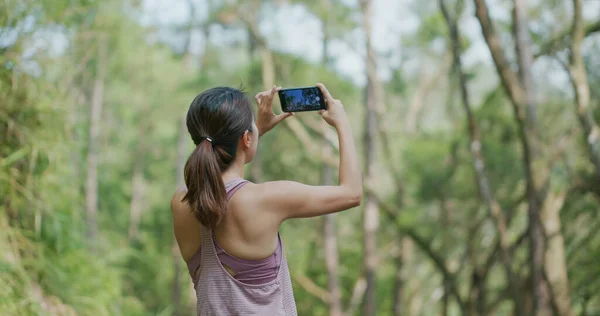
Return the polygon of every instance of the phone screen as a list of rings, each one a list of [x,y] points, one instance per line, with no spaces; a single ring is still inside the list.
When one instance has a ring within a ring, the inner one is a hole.
[[[282,89],[278,92],[282,108],[282,111],[287,112],[313,111],[326,109],[325,101],[321,91],[318,87],[308,87],[304,88],[300,88]]]

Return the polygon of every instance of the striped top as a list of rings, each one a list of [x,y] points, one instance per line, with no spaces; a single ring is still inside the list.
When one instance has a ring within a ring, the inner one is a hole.
[[[202,316],[215,315],[297,315],[290,275],[283,245],[280,244],[281,251],[279,268],[275,278],[268,282],[260,284],[250,284],[238,280],[229,274],[219,259],[212,232],[210,229],[204,227],[201,231],[202,244],[198,258],[199,272],[194,274],[196,265],[190,260],[188,264],[197,295],[197,313]],[[242,179],[235,179],[226,184],[228,199],[247,181]]]

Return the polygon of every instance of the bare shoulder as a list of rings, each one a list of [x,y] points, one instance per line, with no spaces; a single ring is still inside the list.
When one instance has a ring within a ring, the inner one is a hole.
[[[182,200],[187,192],[183,189],[177,189],[173,195],[170,203],[171,207],[171,211],[174,219],[174,223],[177,227],[178,222],[186,226],[186,224],[200,224],[196,219],[188,203]]]
[[[284,180],[279,180],[275,181],[271,181],[260,183],[250,183],[246,186],[250,189],[247,191],[252,191],[252,194],[256,194],[259,196],[269,197],[279,193],[286,191],[289,186],[293,186],[296,182]]]
[[[270,181],[258,184],[256,184],[256,189],[261,192],[268,196],[276,196],[282,194],[290,194],[295,189],[300,189],[312,186],[307,185],[297,182],[289,180],[277,180],[275,181]]]
[[[294,199],[294,193],[302,193],[300,191],[309,186],[297,182],[285,180],[278,180],[276,181],[271,181],[260,183],[248,183],[236,194],[245,196],[244,200],[248,201],[250,199],[254,202],[262,204],[277,204],[283,199],[285,200]]]
[[[181,213],[191,213],[190,207],[187,203],[182,201],[186,193],[185,189],[181,188],[178,188],[174,193],[171,200],[170,204],[171,206],[171,210],[174,216],[178,215]]]
[[[182,201],[186,191],[182,189],[178,189],[173,195],[171,201],[171,209],[173,220],[173,226],[176,239],[183,257],[186,261],[191,258],[201,244],[201,232],[202,226],[196,218],[187,202]]]
[[[246,228],[241,229],[248,234],[253,234],[257,232],[276,232],[282,222],[282,218],[277,214],[276,210],[279,206],[274,201],[274,196],[279,194],[275,191],[277,186],[270,183],[261,183],[247,182],[234,193],[228,202],[229,212],[233,220],[231,222]]]

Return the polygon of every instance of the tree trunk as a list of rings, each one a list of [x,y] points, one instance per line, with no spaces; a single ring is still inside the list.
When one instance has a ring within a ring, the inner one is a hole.
[[[205,68],[208,63],[208,51],[210,47],[210,28],[209,30],[210,25],[204,25],[202,29],[202,31],[204,35],[204,44],[203,53],[202,53],[200,58],[199,67],[201,71],[205,71]]]
[[[137,238],[138,231],[138,227],[142,212],[143,208],[144,190],[145,190],[144,179],[143,161],[138,159],[134,163],[134,167],[132,179],[132,193],[130,205],[130,219],[129,228],[128,232],[129,240],[132,241]],[[140,154],[139,158],[144,154],[142,153]]]
[[[98,54],[96,62],[96,73],[91,100],[90,120],[87,165],[86,194],[86,216],[87,236],[89,241],[93,244],[95,243],[97,234],[97,219],[98,197],[98,175],[97,171],[98,165],[98,147],[100,128],[100,123],[104,98],[104,86],[107,52],[107,40],[103,37],[99,40],[98,47]]]
[[[190,71],[193,69],[192,64],[192,59],[191,48],[192,38],[196,16],[196,7],[192,0],[188,0],[187,3],[189,13],[186,38],[185,39],[184,49],[185,49],[183,60],[184,65],[186,70]]]
[[[329,27],[330,23],[330,14],[328,14],[332,9],[331,0],[321,0],[321,4],[323,8],[322,12],[327,12],[323,15],[321,15],[321,23],[323,36],[322,47],[322,64],[326,69],[329,65],[329,49],[330,31]]]
[[[334,316],[342,316],[341,292],[338,279],[338,270],[339,262],[338,264],[337,242],[335,226],[335,214],[329,214],[324,216],[324,235],[325,257],[328,275],[328,287],[331,297],[329,304],[329,315]],[[328,172],[324,169],[329,169],[329,167],[324,167],[323,175],[331,177],[331,172]],[[331,184],[331,181],[327,181],[323,184]]]
[[[462,66],[461,54],[460,35],[456,19],[451,17],[445,4],[444,0],[439,0],[440,7],[448,26],[452,44],[453,57],[455,70],[458,76],[463,107],[465,111],[467,120],[468,131],[470,139],[470,149],[472,157],[480,196],[487,206],[488,212],[493,221],[500,240],[500,247],[502,258],[513,299],[515,303],[515,315],[524,315],[523,304],[519,287],[519,281],[511,266],[513,261],[509,249],[506,220],[498,202],[496,201],[485,170],[485,162],[482,148],[482,144],[478,126],[472,111],[471,102],[467,85],[467,79]]]
[[[544,172],[534,166],[540,162],[539,138],[537,129],[535,89],[531,72],[533,61],[533,56],[530,49],[531,42],[528,25],[528,12],[525,0],[514,0],[514,8],[513,15],[516,50],[519,67],[519,75],[525,95],[524,103],[520,106],[526,108],[526,113],[524,125],[528,147],[524,150],[529,153],[529,162],[526,170],[530,175],[527,187],[529,206],[530,266],[531,279],[533,290],[533,315],[548,315],[552,314],[551,293],[543,277],[546,246],[546,240],[540,218],[544,201],[541,189],[546,179],[542,179],[540,172]]]
[[[172,300],[174,308],[173,314],[177,316],[182,314],[182,304],[181,300],[182,296],[181,285],[180,281],[182,272],[181,271],[181,261],[180,252],[176,240],[173,235],[172,249],[172,253],[174,270],[174,274],[172,286]],[[186,116],[182,116],[178,121],[179,127],[179,132],[177,152],[176,181],[178,188],[185,188],[184,175],[184,169],[186,161],[186,146],[188,139],[186,121]]]
[[[397,247],[397,252],[394,259],[395,271],[392,306],[392,314],[395,316],[400,316],[404,314],[403,311],[407,311],[411,315],[411,307],[410,305],[414,303],[413,300],[404,300],[406,293],[405,289],[408,283],[405,276],[406,263],[409,262],[412,254],[412,244],[410,239],[402,235],[402,232],[397,232],[401,235]],[[398,193],[398,207],[401,211],[404,206],[404,190],[400,179],[400,175],[396,174],[396,182]],[[408,306],[405,307],[405,301]]]
[[[583,0],[573,0],[574,6],[574,12],[572,32],[572,40],[569,72],[570,70],[571,81],[575,95],[576,107],[576,113],[584,132],[585,140],[590,155],[590,159],[595,168],[597,181],[600,181],[600,130],[595,120],[592,112],[590,108],[590,90],[587,78],[582,52],[582,45],[585,35],[584,19],[582,13]]]
[[[525,102],[526,114],[525,116],[526,122],[525,126],[527,130],[535,138],[537,135],[537,118],[536,109],[537,103],[535,95],[535,89],[531,69],[533,62],[533,56],[531,50],[531,41],[528,24],[528,10],[526,0],[514,0],[513,21],[514,25],[515,49],[519,67],[519,75],[525,95]],[[530,144],[533,152],[537,153],[536,143]]]
[[[379,91],[376,64],[376,55],[371,43],[371,36],[372,28],[371,24],[372,14],[372,0],[361,0],[360,5],[362,13],[363,24],[366,40],[366,70],[367,76],[366,99],[366,115],[364,141],[365,161],[365,181],[368,183],[374,183],[375,173],[375,145],[377,129],[377,123],[376,119],[378,107],[379,96],[375,94]],[[364,315],[368,316],[376,314],[377,307],[376,294],[376,276],[377,256],[376,251],[377,247],[376,240],[376,235],[379,224],[379,212],[377,203],[371,193],[367,193],[365,197],[365,203],[363,227],[364,231],[364,259],[365,273],[367,285],[366,292],[366,302],[364,306]]]
[[[275,71],[273,57],[271,52],[268,47],[261,45],[260,49],[261,63],[262,74],[263,88],[264,90],[268,90],[272,88],[275,82]]]
[[[211,24],[210,15],[213,14],[214,7],[213,0],[207,0],[205,3],[205,9],[208,14],[207,20],[203,22],[201,30],[204,36],[204,45],[203,50],[200,57],[199,66],[200,70],[204,72],[206,66],[208,62],[208,53],[210,46],[210,28]]]
[[[268,90],[272,88],[274,84],[275,80],[275,71],[273,57],[271,52],[268,47],[261,45],[258,48],[260,53],[261,63],[262,85],[264,90]],[[253,158],[253,162],[251,166],[251,178],[253,182],[263,182],[262,161],[262,156],[258,151]],[[255,36],[259,36],[256,33]]]
[[[442,304],[442,308],[441,315],[446,316],[448,316],[449,308],[449,304],[450,290],[448,284],[448,282],[445,278],[443,281],[443,289]]]
[[[338,255],[336,231],[335,214],[326,214],[323,219],[323,229],[324,239],[325,257],[328,276],[328,289],[330,294],[329,307],[329,315],[334,316],[342,316],[343,314],[341,299],[341,291],[338,278],[338,269],[339,265],[338,260]],[[322,171],[322,181],[323,185],[333,185],[333,170],[327,164],[323,164]],[[324,154],[330,154],[331,149],[328,142],[324,140],[323,145],[323,149],[326,153]]]
[[[436,85],[446,67],[446,59],[444,56],[444,60],[442,63],[442,69],[438,69],[435,74],[426,75],[425,73],[421,74],[418,85],[410,103],[407,114],[404,120],[405,132],[410,135],[414,135],[417,131],[419,126],[419,119],[423,110],[424,104],[425,106],[427,96]]]
[[[338,268],[339,266],[335,218],[335,214],[328,214],[324,216],[323,223],[324,244],[326,265],[328,274],[328,289],[331,295],[329,303],[329,316],[343,316],[341,297],[341,291],[338,278]],[[323,34],[322,64],[326,69],[328,65],[328,46],[329,40],[328,23],[327,18],[321,21]],[[333,171],[331,167],[324,163],[322,167],[322,181],[323,185],[333,185]],[[324,156],[331,155],[331,148],[328,141],[324,140],[322,145]],[[323,5],[329,7],[331,3],[327,0],[323,0]],[[326,124],[323,120],[322,124],[326,126]]]
[[[526,188],[527,192],[529,223],[531,284],[533,295],[533,309],[527,314],[538,315],[552,314],[550,296],[550,292],[544,281],[543,276],[546,246],[540,216],[546,193],[544,188],[548,182],[549,171],[544,160],[540,158],[539,145],[536,127],[535,102],[530,71],[532,58],[529,49],[530,45],[525,8],[522,0],[515,0],[514,18],[518,60],[520,67],[519,77],[512,71],[504,54],[499,37],[495,32],[484,0],[475,0],[476,14],[481,26],[484,37],[489,48],[501,79],[502,84],[510,98],[518,125],[522,148],[527,184]],[[564,251],[563,247],[555,242],[554,247],[561,247],[556,249],[548,249],[551,253]],[[564,256],[561,261],[565,260]]]
[[[322,29],[323,33],[323,37],[322,58],[324,67],[328,67],[329,63],[329,37],[330,37],[329,33],[329,29],[325,25],[326,22],[322,22],[323,24]]]
[[[559,316],[573,316],[569,291],[569,284],[566,264],[565,259],[566,255],[564,247],[564,239],[561,230],[561,222],[559,213],[564,203],[566,196],[566,192],[549,194],[546,200],[541,215],[541,219],[547,240],[547,250],[545,256],[545,266],[544,268],[545,278],[549,285],[552,292],[553,305]]]
[[[401,316],[403,308],[403,303],[402,299],[404,295],[404,291],[405,281],[403,275],[403,265],[404,267],[403,252],[404,248],[403,245],[403,241],[396,247],[398,248],[394,258],[395,270],[394,284],[392,306],[393,316]]]
[[[480,270],[474,269],[472,276],[471,299],[471,305],[470,313],[473,315],[486,316],[486,297],[485,280],[482,276]],[[476,260],[471,260],[472,264],[476,264]]]
[[[261,78],[263,90],[267,90],[273,87],[275,79],[275,71],[273,57],[262,36],[259,32],[259,28],[256,16],[259,9],[260,3],[255,2],[249,12],[238,12],[238,18],[244,22],[249,36],[249,54],[251,61],[254,57],[256,50],[259,51],[261,63]],[[260,182],[263,180],[262,163],[262,157],[259,150],[254,156],[250,171],[250,180],[253,182]]]
[[[405,275],[405,271],[412,255],[412,243],[410,239],[402,236],[398,245],[398,253],[394,260],[395,266],[395,275],[392,306],[394,316],[399,316],[404,315],[404,311],[406,311],[408,315],[412,315],[412,305],[417,303],[417,299],[404,299],[407,294],[406,289],[409,283]]]
[[[81,146],[83,137],[79,127],[82,121],[83,121],[81,108],[85,106],[86,102],[86,95],[78,89],[76,89],[74,94],[75,94],[73,105],[69,110],[69,120],[68,141],[73,145],[76,150],[72,150],[69,154],[73,172],[72,177],[77,182],[72,185],[71,196],[72,205],[73,209],[81,209],[80,198],[82,187],[82,183],[80,182],[82,178],[82,163]]]
[[[440,194],[440,224],[440,233],[442,239],[440,245],[440,252],[446,252],[448,248],[448,243],[451,237],[449,233],[449,216],[448,203],[443,190]],[[446,316],[448,315],[449,311],[450,298],[452,294],[451,291],[451,281],[446,275],[442,281],[442,286],[443,290],[441,315]],[[450,266],[450,260],[445,260],[444,263],[445,266]]]

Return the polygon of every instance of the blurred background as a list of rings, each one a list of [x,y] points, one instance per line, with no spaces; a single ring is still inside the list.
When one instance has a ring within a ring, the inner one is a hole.
[[[174,241],[169,202],[176,187],[182,184],[182,167],[194,146],[182,121],[193,98],[205,89],[220,85],[244,87],[250,96],[275,84],[285,87],[310,86],[322,81],[347,107],[364,170],[365,197],[361,207],[321,218],[290,220],[282,228],[299,315],[600,315],[600,2],[593,0],[245,0],[5,0],[0,3],[0,315],[195,315],[192,282]],[[314,113],[299,113],[261,138],[259,154],[246,173],[253,182],[286,179],[312,184],[337,183],[337,135]],[[273,109],[281,112],[277,98]]]

